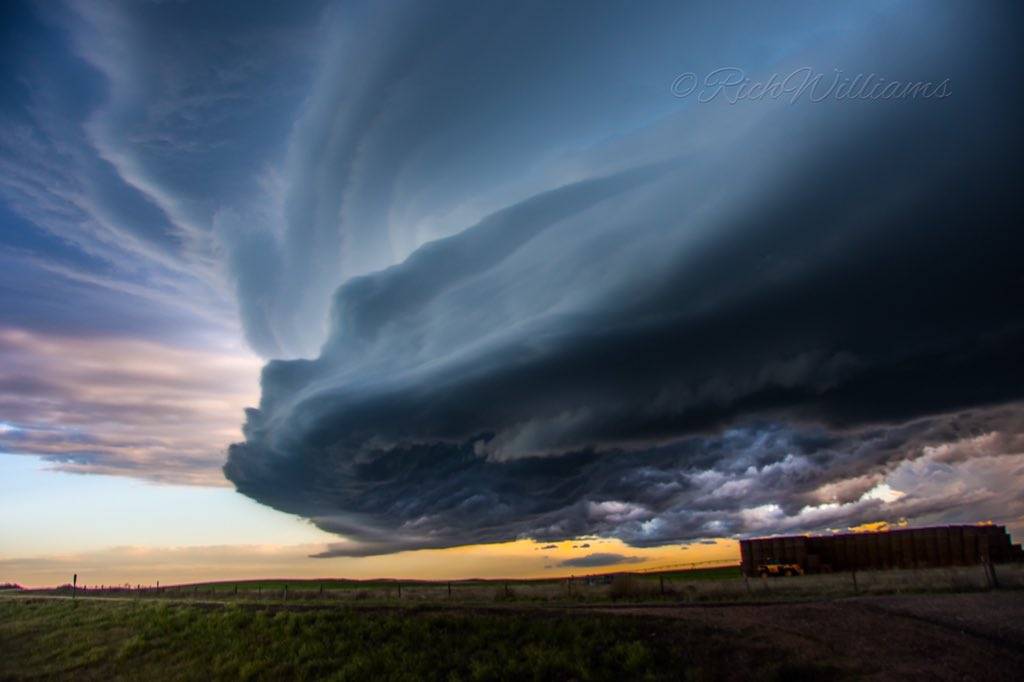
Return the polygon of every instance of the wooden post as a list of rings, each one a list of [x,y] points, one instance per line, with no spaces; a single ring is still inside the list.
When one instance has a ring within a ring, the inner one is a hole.
[[[451,600],[452,594],[451,583],[450,581],[447,583],[447,587],[448,599]]]
[[[752,595],[752,590],[749,583],[749,579],[745,572],[743,576],[744,581],[748,595]]]
[[[989,559],[983,556],[981,562],[982,567],[985,578],[986,585],[990,590],[998,587],[997,577],[996,576],[994,566]]]
[[[283,597],[284,601],[287,601],[288,597],[288,586],[286,583],[284,586],[283,593]]]
[[[855,594],[859,594],[859,589],[856,576],[856,570],[851,570],[851,575]]]
[[[397,586],[397,592],[398,598],[400,601],[401,597],[401,583],[398,583]]]
[[[237,598],[238,592],[238,584],[235,584],[234,587],[234,596],[236,596]]]
[[[509,587],[507,581],[504,584],[504,592],[506,597],[510,596]]]
[[[77,586],[77,574],[76,572],[73,576],[73,599],[76,598]]]
[[[665,594],[664,581],[664,576],[659,576],[660,590],[660,594],[663,595]]]
[[[322,599],[324,592],[324,586],[321,582],[319,589],[319,595]]]

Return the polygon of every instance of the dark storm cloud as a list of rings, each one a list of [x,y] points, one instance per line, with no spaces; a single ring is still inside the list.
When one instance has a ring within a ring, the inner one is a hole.
[[[273,361],[263,371],[261,408],[249,411],[244,443],[232,446],[224,472],[244,494],[348,538],[324,555],[358,555],[527,537],[551,541],[583,535],[613,536],[638,546],[732,534],[829,527],[897,514],[923,519],[956,517],[970,500],[972,512],[1020,513],[1024,502],[998,488],[954,499],[940,472],[956,466],[965,478],[1020,477],[1021,380],[1024,327],[1019,315],[1021,237],[1019,113],[1000,92],[1019,55],[1000,8],[971,20],[954,12],[921,25],[916,17],[900,12],[824,48],[819,34],[777,29],[758,36],[787,54],[772,66],[792,67],[794,57],[866,72],[902,70],[904,77],[951,78],[956,95],[942,99],[694,104],[585,152],[585,168],[605,171],[528,194],[453,236],[427,243],[398,265],[347,281],[334,295],[329,338],[315,360]],[[938,461],[942,448],[974,453],[975,460]],[[903,480],[902,496],[889,493],[887,476]],[[754,35],[744,25],[730,36]]]
[[[4,7],[0,98],[0,330],[10,346],[0,381],[0,447],[64,458],[76,470],[129,471],[163,480],[169,467],[210,469],[249,367],[225,349],[241,325],[251,347],[266,357],[261,399],[223,470],[242,492],[346,537],[324,554],[364,554],[530,537],[545,541],[598,535],[646,546],[733,534],[811,529],[897,516],[926,520],[1020,517],[1024,511],[1021,433],[1021,112],[1011,99],[1020,55],[1017,6],[920,3],[647,3],[642,13],[627,5],[352,3],[96,3]],[[798,70],[949,83],[945,98],[681,100],[669,88],[679,74],[734,66],[759,81]],[[226,390],[213,425],[206,400]]]
[[[558,566],[565,567],[600,567],[643,562],[644,558],[636,556],[630,556],[614,553],[594,553],[583,557],[568,559],[561,562]]]
[[[638,451],[578,452],[558,456],[497,462],[476,455],[468,444],[460,448],[442,444],[362,451],[352,458],[320,457],[264,470],[265,489],[242,488],[268,504],[291,504],[291,511],[311,517],[320,527],[349,537],[323,555],[364,555],[520,537],[555,540],[588,534],[616,537],[636,546],[658,545],[685,538],[832,527],[875,520],[884,515],[949,520],[969,509],[980,516],[998,516],[1022,508],[1018,492],[996,484],[1000,477],[1018,478],[1022,472],[1020,435],[1022,424],[1021,409],[1013,407],[994,411],[927,419],[896,427],[871,427],[838,435],[819,428],[801,431],[764,423],[731,429],[717,436],[692,436],[658,448]],[[954,479],[967,462],[979,462],[976,474],[932,490],[927,479],[936,476]],[[883,480],[897,480],[905,496],[889,503],[875,493]],[[949,495],[974,478],[990,481],[968,497]],[[292,497],[294,489],[305,492],[300,504]],[[228,467],[237,462],[237,448]]]
[[[601,3],[582,9],[530,2],[485,6],[473,2],[391,3],[334,3],[324,11],[320,26],[319,59],[311,87],[288,134],[288,149],[274,201],[253,197],[254,207],[219,216],[218,230],[229,252],[246,251],[245,257],[231,259],[249,342],[265,356],[314,357],[329,330],[324,318],[335,289],[352,276],[370,273],[398,262],[424,243],[459,232],[492,212],[572,180],[598,176],[635,164],[636,160],[574,158],[606,140],[636,129],[678,105],[665,91],[679,65],[713,69],[717,60],[750,61],[750,48],[742,39],[761,29],[780,30],[797,16],[818,31],[836,30],[850,20],[848,11],[826,11],[801,3],[731,11],[731,38],[709,51],[709,30],[718,20],[710,4],[689,12],[673,3],[653,3],[643,17],[624,4]],[[795,47],[784,39],[775,48],[783,53]]]

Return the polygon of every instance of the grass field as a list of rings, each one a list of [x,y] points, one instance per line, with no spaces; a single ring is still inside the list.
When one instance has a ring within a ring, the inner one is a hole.
[[[237,599],[218,601],[150,600],[127,597],[72,598],[0,593],[0,681],[52,679],[111,680],[331,679],[336,680],[833,680],[837,679],[1016,680],[1024,661],[1024,590],[982,592],[877,596],[810,601],[726,604],[616,603],[507,603],[478,606],[408,602],[383,605],[348,602],[291,603]]]
[[[418,609],[358,610],[346,608],[309,610],[253,609],[236,605],[214,608],[185,604],[121,601],[0,599],[0,679],[321,679],[574,679],[587,680],[715,678],[714,667],[739,652],[758,672],[754,679],[780,679],[797,673],[815,676],[831,671],[827,665],[799,664],[755,644],[740,647],[724,632],[711,628],[691,628],[672,620],[624,618],[613,615],[554,613],[491,613],[468,610],[436,611]]]
[[[587,580],[421,582],[409,581],[303,581],[269,580],[173,586],[160,590],[89,590],[73,599],[69,589],[0,591],[0,680],[73,679],[268,679],[607,680],[636,679],[858,679],[878,675],[911,679],[1014,679],[1024,659],[1024,565],[1000,565],[996,590],[980,567],[868,572],[769,579],[745,579],[732,568],[656,574],[624,574]]]

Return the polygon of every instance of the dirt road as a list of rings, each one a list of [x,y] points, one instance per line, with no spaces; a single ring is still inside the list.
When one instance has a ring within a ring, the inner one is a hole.
[[[971,680],[1020,680],[1024,674],[1024,592],[1003,591],[982,593],[884,596],[805,603],[667,608],[619,608],[594,610],[622,615],[679,619],[697,626],[711,627],[733,632],[735,636],[792,652],[800,661],[813,662],[831,661],[844,672],[860,679]]]

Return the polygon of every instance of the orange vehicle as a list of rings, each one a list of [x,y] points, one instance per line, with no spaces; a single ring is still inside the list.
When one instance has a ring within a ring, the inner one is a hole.
[[[793,576],[804,575],[804,569],[797,563],[785,563],[777,561],[768,558],[765,562],[758,565],[758,574],[763,577],[789,577]]]

